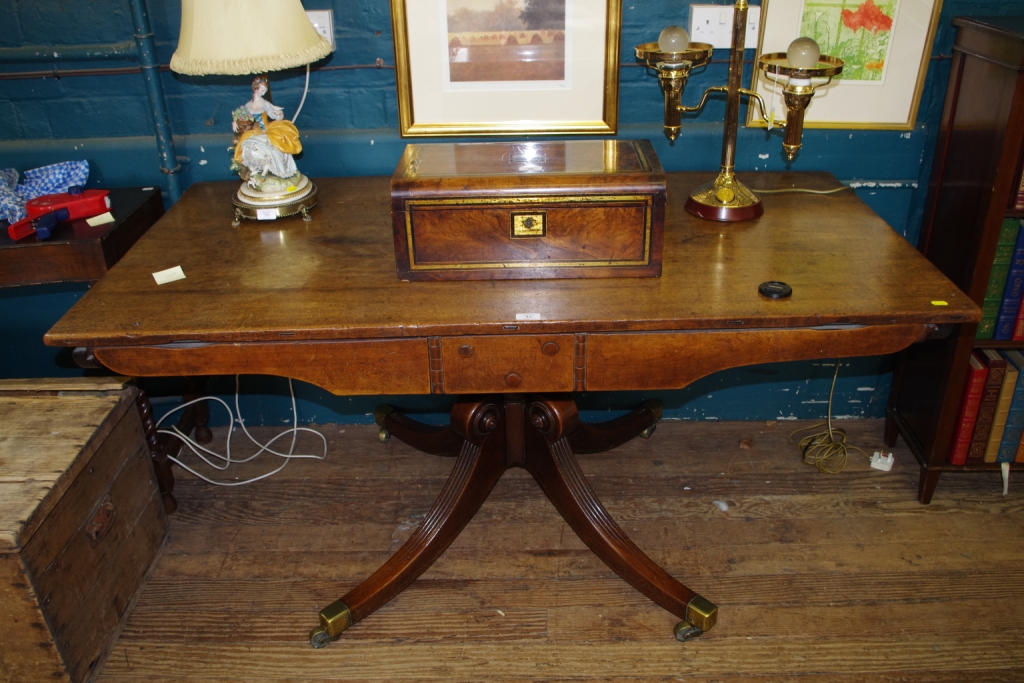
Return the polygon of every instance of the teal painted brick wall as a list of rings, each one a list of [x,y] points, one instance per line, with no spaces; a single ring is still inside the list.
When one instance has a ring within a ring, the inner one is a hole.
[[[142,78],[137,74],[4,80],[0,92],[0,166],[23,170],[65,159],[86,158],[92,166],[90,187],[164,185]],[[388,0],[306,0],[307,9],[334,9],[338,50],[312,73],[310,93],[298,122],[306,149],[298,161],[301,169],[310,176],[390,175],[405,144],[398,134],[395,71],[390,68],[345,68],[383,61],[386,67],[394,64],[390,11]],[[809,130],[793,170],[827,170],[845,181],[881,181],[883,186],[859,186],[858,195],[910,242],[916,245],[955,33],[950,20],[957,15],[1023,14],[1024,0],[946,0],[942,10],[916,125],[912,131]],[[660,134],[661,98],[655,79],[633,64],[632,45],[654,39],[663,25],[688,23],[689,5],[667,0],[632,2],[623,2],[620,66],[620,138],[650,138],[667,170],[716,170],[721,152],[723,102],[713,102],[686,126],[673,147]],[[707,377],[684,390],[660,394],[668,416],[689,419],[823,418],[834,364],[826,363],[787,363],[744,368]],[[197,181],[228,179],[229,111],[248,99],[249,77],[186,77],[163,71],[161,77],[185,187]],[[0,4],[0,47],[100,43],[131,40],[132,24],[127,1],[10,0]],[[0,376],[43,376],[76,373],[65,354],[42,346],[40,336],[85,291],[84,287],[0,289],[0,328],[4,337]],[[889,385],[890,359],[873,357],[843,361],[833,414],[846,417],[881,417]],[[332,397],[316,387],[297,386],[303,421],[367,421],[377,398]],[[242,406],[250,422],[281,423],[289,420],[286,382],[265,379],[246,381]],[[740,127],[737,160],[738,171],[783,170],[779,133]],[[177,43],[180,3],[170,0],[148,4],[160,62],[167,64]],[[291,113],[301,97],[304,73],[298,70],[272,74],[273,100]],[[726,82],[726,64],[717,62],[691,77],[684,100],[693,104],[706,87]],[[584,395],[581,405],[594,413],[625,408],[642,398],[628,394]],[[448,404],[430,398],[388,397],[391,402],[440,417]],[[127,66],[126,61],[103,63],[60,63],[60,69]],[[0,65],[0,72],[22,72],[54,65]],[[220,380],[215,389],[229,394],[232,383]]]

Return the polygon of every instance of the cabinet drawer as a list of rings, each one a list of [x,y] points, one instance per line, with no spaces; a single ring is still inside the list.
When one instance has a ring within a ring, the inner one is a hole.
[[[556,277],[606,277],[617,276],[652,277],[660,275],[660,221],[664,207],[655,206],[652,195],[562,197],[499,203],[485,200],[433,201],[407,201],[405,212],[393,215],[394,228],[400,235],[396,241],[399,271],[402,279],[522,279]]]
[[[643,264],[648,256],[647,218],[649,201],[590,198],[587,202],[568,207],[548,204],[507,204],[472,206],[414,206],[410,212],[413,268],[441,265],[470,264],[478,266],[505,267],[516,264],[539,265],[546,262],[562,262],[567,265]]]
[[[535,336],[474,336],[446,338],[442,340],[443,379],[445,393],[526,392],[530,391],[567,392],[574,390],[574,337],[570,335],[539,335]]]

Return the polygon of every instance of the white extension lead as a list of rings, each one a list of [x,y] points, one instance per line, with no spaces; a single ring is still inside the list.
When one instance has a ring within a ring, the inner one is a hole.
[[[327,454],[327,441],[323,434],[314,429],[298,427],[296,403],[292,380],[288,379],[293,415],[293,426],[274,437],[265,444],[260,443],[248,431],[241,416],[239,405],[239,376],[235,375],[235,414],[227,403],[218,397],[210,396],[193,400],[176,407],[161,417],[156,426],[159,433],[171,435],[181,440],[191,451],[208,465],[216,470],[225,471],[233,463],[242,463],[250,461],[265,452],[275,455],[283,459],[281,465],[274,470],[250,479],[225,482],[212,479],[202,474],[175,457],[168,456],[169,460],[208,483],[220,486],[237,486],[252,483],[271,476],[279,472],[294,458],[310,458],[324,460]],[[202,446],[174,426],[170,429],[159,429],[160,425],[171,415],[200,401],[217,401],[228,411],[230,427],[226,440],[226,454],[222,455]],[[236,421],[252,443],[260,448],[256,453],[243,459],[231,459],[231,441]],[[310,432],[320,437],[323,442],[323,455],[299,454],[294,453],[298,432]],[[281,453],[270,448],[271,444],[290,433],[292,436],[291,446],[288,453]],[[218,460],[224,463],[218,464]]]

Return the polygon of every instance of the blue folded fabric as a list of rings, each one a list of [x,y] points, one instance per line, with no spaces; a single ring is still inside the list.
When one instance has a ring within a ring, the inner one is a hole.
[[[25,204],[28,200],[44,195],[62,193],[72,186],[85,186],[89,176],[89,165],[86,160],[68,161],[29,170],[24,173],[24,182],[18,185],[18,172],[14,169],[0,169],[0,218],[12,222],[22,219],[26,216]]]
[[[18,172],[14,169],[0,169],[0,219],[5,219],[11,222],[19,220],[25,216],[24,202],[20,199],[16,193],[18,178]]]

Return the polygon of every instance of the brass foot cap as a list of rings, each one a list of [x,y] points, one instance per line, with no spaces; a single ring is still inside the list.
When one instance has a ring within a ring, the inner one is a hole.
[[[690,601],[687,606],[686,621],[698,628],[703,632],[711,629],[715,624],[717,620],[717,606],[712,603],[705,598],[699,595],[695,595]]]
[[[330,639],[335,639],[344,631],[352,625],[352,619],[351,614],[347,606],[340,599],[320,611],[320,626],[315,629],[311,633],[311,640],[318,630],[323,630]]]

